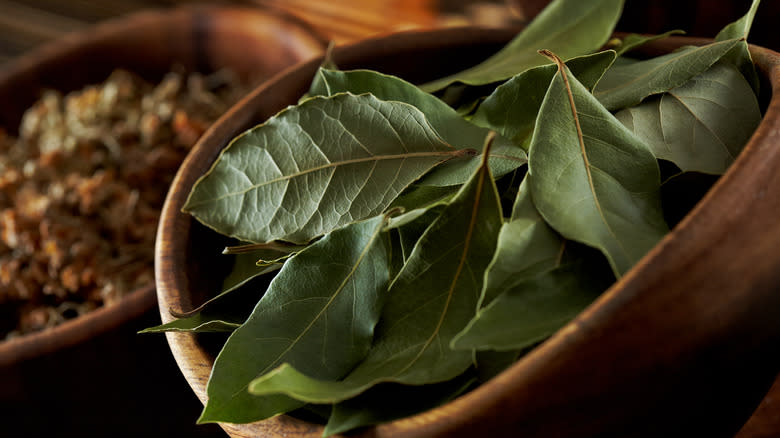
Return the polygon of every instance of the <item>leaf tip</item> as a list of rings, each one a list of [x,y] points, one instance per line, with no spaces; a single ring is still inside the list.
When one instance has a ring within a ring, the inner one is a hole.
[[[557,64],[559,71],[563,70],[564,66],[564,62],[553,52],[547,49],[539,49],[538,53],[546,57],[552,61]]]

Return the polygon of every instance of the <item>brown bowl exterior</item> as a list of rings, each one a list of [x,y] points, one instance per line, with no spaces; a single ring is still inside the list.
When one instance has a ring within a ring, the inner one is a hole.
[[[0,126],[15,134],[24,111],[37,100],[45,88],[66,92],[104,81],[114,69],[123,68],[134,72],[149,80],[157,81],[174,66],[183,66],[187,71],[211,72],[224,67],[230,68],[246,81],[268,78],[289,65],[312,58],[323,52],[326,42],[302,23],[290,17],[257,9],[202,6],[143,12],[106,22],[84,32],[75,33],[0,67]],[[0,343],[0,366],[12,364],[78,343],[130,320],[153,308],[155,304],[154,286],[150,285],[126,296],[117,304],[101,308],[51,329]]]
[[[764,103],[768,105],[763,121],[736,162],[681,223],[633,269],[578,317],[505,372],[475,390],[440,408],[363,431],[365,437],[480,436],[733,436],[763,397],[780,368],[780,317],[780,257],[775,253],[780,244],[780,195],[780,59],[779,54],[753,46],[752,53],[763,78]],[[169,310],[187,311],[214,292],[222,239],[180,211],[196,179],[209,169],[216,157],[234,136],[271,116],[306,93],[319,61],[315,60],[290,70],[259,88],[220,119],[192,150],[175,178],[164,207],[157,238],[156,277],[162,321],[172,320]],[[403,33],[337,48],[332,55],[341,69],[371,68],[419,83],[474,64],[494,52],[515,34],[512,30],[468,28]],[[213,362],[213,352],[200,336],[169,332],[168,340],[179,367],[202,402],[207,399],[205,388]],[[221,424],[232,437],[269,436],[319,436],[323,428],[286,415],[247,425]],[[665,52],[686,44],[703,42],[683,37],[654,42],[647,50]]]

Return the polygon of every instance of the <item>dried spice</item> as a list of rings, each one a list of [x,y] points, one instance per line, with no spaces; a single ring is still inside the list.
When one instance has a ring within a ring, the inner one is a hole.
[[[180,163],[201,134],[244,92],[233,75],[225,71],[206,76],[172,71],[156,86],[127,71],[117,70],[104,82],[66,95],[49,90],[23,115],[18,139],[0,130],[0,312],[3,321],[2,336],[6,339],[51,327],[104,305],[112,305],[133,290],[153,283],[153,251],[156,228],[165,193]]]
[[[622,0],[556,0],[495,56],[472,68],[419,87],[398,78],[367,70],[341,71],[323,67],[316,72],[308,97],[234,139],[192,189],[184,210],[214,230],[246,242],[220,295],[180,319],[146,331],[231,331],[216,359],[207,385],[208,401],[198,422],[247,423],[303,407],[322,416],[325,436],[411,414],[407,401],[414,397],[419,411],[434,407],[494,375],[558,330],[637,263],[674,225],[666,205],[675,194],[661,188],[688,171],[720,174],[734,161],[762,118],[751,80],[752,65],[743,45],[758,0],[747,15],[718,36],[715,42],[648,59],[631,59],[631,49],[655,38],[632,36],[602,51],[622,9]],[[267,286],[253,281],[270,263],[262,251],[295,242],[295,253],[271,260],[281,268]],[[248,291],[259,298],[249,315],[242,301]],[[465,91],[484,93],[476,100]]]

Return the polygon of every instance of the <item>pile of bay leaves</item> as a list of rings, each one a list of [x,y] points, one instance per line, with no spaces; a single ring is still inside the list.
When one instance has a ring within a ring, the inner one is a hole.
[[[652,59],[632,59],[632,50],[660,36],[610,39],[623,7],[623,0],[555,0],[500,52],[473,68],[421,86],[371,70],[341,71],[329,64],[319,69],[307,97],[233,140],[192,190],[184,210],[207,226],[242,243],[225,249],[237,260],[222,293],[192,313],[150,331],[232,331],[218,356],[208,384],[208,401],[199,422],[249,423],[294,410],[326,422],[325,435],[410,415],[444,403],[501,371],[574,317],[649,251],[679,218],[665,209],[688,181],[709,181],[726,170],[762,119],[756,93],[759,83],[745,40],[759,2],[755,0],[745,16],[723,29],[710,45],[687,47]],[[267,274],[274,277],[268,284],[252,280]]]

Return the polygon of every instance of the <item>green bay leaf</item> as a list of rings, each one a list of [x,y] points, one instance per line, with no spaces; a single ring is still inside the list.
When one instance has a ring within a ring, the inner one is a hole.
[[[537,55],[537,50],[544,49],[552,51],[565,59],[590,53],[598,49],[606,43],[620,16],[624,2],[620,0],[554,0],[534,18],[532,22],[501,50],[483,62],[471,68],[447,77],[422,85],[422,89],[429,92],[437,91],[455,82],[460,82],[472,85],[479,85],[506,80],[528,69],[550,63]]]
[[[401,208],[406,212],[417,209],[424,209],[440,202],[450,200],[457,192],[460,187],[454,186],[447,186],[441,187],[412,184],[393,201],[388,209]]]
[[[550,81],[557,71],[557,66],[552,64],[533,68],[517,75],[495,89],[478,108],[472,119],[474,123],[480,126],[494,130],[518,144],[527,144],[533,131],[539,110]],[[605,51],[594,54],[574,58],[566,62],[571,71],[575,74],[588,89],[592,89],[615,59],[615,51]]]
[[[209,399],[199,421],[245,423],[259,420],[300,407],[302,403],[284,396],[255,397],[246,390],[249,382],[283,363],[290,363],[313,376],[324,379],[338,379],[348,372],[367,354],[386,293],[389,279],[386,241],[383,232],[385,217],[378,217],[336,230],[289,259],[274,279],[246,322],[231,335],[216,360],[207,388]]]
[[[743,75],[750,84],[755,93],[758,94],[760,81],[749,51],[748,46],[747,39],[760,2],[760,0],[753,0],[749,9],[746,14],[736,21],[724,27],[717,35],[715,41],[722,41],[737,38],[744,39],[730,52],[723,59],[732,63],[739,68]]]
[[[402,270],[392,283],[370,354],[342,381],[318,379],[287,363],[251,383],[250,391],[255,394],[286,394],[297,399],[310,402],[336,402],[353,397],[380,383],[389,382],[418,385],[446,381],[463,373],[472,363],[471,352],[450,350],[448,346],[451,339],[474,316],[482,283],[482,275],[494,252],[502,215],[495,183],[484,160],[478,170],[419,239]]]
[[[445,208],[446,204],[436,204],[426,208],[413,210],[397,218],[395,223],[391,220],[388,226],[393,229],[397,229],[399,236],[404,262],[408,261],[415,246],[428,227],[438,218]]]
[[[420,110],[440,137],[449,144],[458,149],[480,149],[489,131],[466,120],[453,109],[438,98],[397,77],[368,70],[340,71],[321,69],[317,72],[309,93],[330,96],[337,93],[348,92],[354,94],[370,93],[381,100],[403,102],[412,105]],[[423,177],[417,184],[432,186],[446,186],[463,184],[474,172],[481,160],[480,154],[451,160],[439,166]],[[493,144],[489,161],[494,176],[498,177],[513,170],[527,162],[526,152],[508,139],[498,136]]]
[[[616,275],[620,277],[669,231],[662,214],[659,194],[660,174],[657,161],[646,145],[623,126],[570,73],[563,63],[558,61],[561,68],[552,81],[544,100],[530,147],[528,181],[533,201],[545,221],[566,238],[598,248],[606,255]]]
[[[469,350],[473,349],[482,350],[513,351],[528,347],[547,338],[577,315],[611,284],[602,280],[602,276],[594,275],[594,269],[586,266],[583,262],[575,262],[557,267],[521,282],[497,297],[487,306],[480,311],[464,330],[452,340],[452,348]]]
[[[485,280],[480,300],[480,308],[490,303],[494,298],[511,289],[518,283],[537,274],[548,270],[558,265],[562,259],[566,241],[547,224],[534,206],[526,177],[521,184],[515,202],[510,219],[503,224],[499,233],[497,249],[485,272]]]
[[[683,30],[672,30],[662,34],[654,35],[630,34],[619,40],[617,45],[614,48],[618,56],[622,56],[626,53],[636,49],[650,42],[656,41],[674,35],[684,34]],[[576,77],[577,73],[573,70],[572,70]]]
[[[724,41],[718,42],[699,47],[689,47],[664,55],[637,62],[616,65],[608,70],[596,87],[593,94],[608,110],[613,111],[638,104],[649,96],[662,93],[679,86],[706,70],[731,50],[740,42],[736,38]]]
[[[685,84],[637,106],[624,109],[616,113],[616,118],[631,130],[649,146],[657,158],[669,160],[683,170],[717,174],[722,174],[734,160],[761,121],[761,115],[757,100],[750,86],[739,71],[729,63],[719,62],[705,72],[695,77]]]
[[[232,312],[226,315],[222,315],[204,312],[199,312],[195,314],[184,318],[177,319],[171,322],[148,328],[141,331],[139,333],[187,332],[200,333],[223,332],[231,332],[238,328],[246,319],[233,314]]]
[[[281,268],[281,265],[273,266],[257,266],[258,258],[256,254],[250,253],[243,254],[225,255],[233,258],[233,265],[229,274],[225,278],[222,283],[221,293],[204,304],[205,305],[212,301],[241,287],[253,279],[266,274],[274,272]]]
[[[251,242],[284,241],[303,243],[347,224],[379,214],[411,183],[443,161],[466,154],[469,150],[455,150],[440,138],[421,112],[407,103],[381,101],[370,95],[355,96],[347,93],[326,98],[318,97],[308,99],[297,106],[289,107],[264,123],[237,137],[221,154],[208,173],[197,181],[184,208],[201,222],[223,234]]]
[[[449,381],[430,385],[414,386],[387,383],[379,385],[356,397],[334,405],[332,413],[325,427],[323,436],[327,436],[344,433],[356,428],[379,424],[410,416],[436,407],[448,402],[466,391],[475,384],[474,374],[468,372]]]
[[[263,295],[264,287],[258,291],[255,285],[245,287],[253,280],[266,274],[272,273],[280,269],[282,265],[275,265],[260,267],[256,264],[256,256],[251,254],[226,255],[234,259],[232,269],[223,282],[222,292],[206,301],[196,308],[186,312],[171,312],[177,319],[161,325],[145,329],[140,333],[179,332],[231,332],[240,326],[247,318],[252,308]]]

